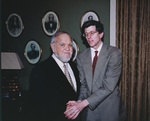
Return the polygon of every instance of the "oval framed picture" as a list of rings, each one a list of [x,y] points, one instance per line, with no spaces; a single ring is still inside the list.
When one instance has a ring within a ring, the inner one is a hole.
[[[51,11],[49,12],[47,12],[43,18],[42,21],[42,26],[45,33],[50,36],[54,35],[59,29],[60,27],[60,22],[58,16],[56,15],[57,14]]]
[[[96,12],[92,11],[88,11],[82,16],[81,21],[81,25],[80,23],[81,28],[84,22],[92,20],[99,21],[99,18]]]
[[[10,14],[6,22],[6,25],[8,33],[13,37],[17,37],[21,34],[23,29],[24,29],[23,23],[21,18],[18,14],[14,13],[12,14]]]
[[[72,61],[75,61],[78,53],[79,51],[79,47],[76,41],[74,39],[73,42],[73,52]]]
[[[40,59],[42,54],[42,50],[40,46],[36,41],[32,40],[30,41],[26,44],[26,45],[25,49],[24,54],[26,58],[30,64],[36,64]]]

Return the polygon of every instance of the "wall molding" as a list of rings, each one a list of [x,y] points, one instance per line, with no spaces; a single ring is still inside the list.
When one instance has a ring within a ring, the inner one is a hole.
[[[110,45],[115,46],[116,46],[116,0],[110,0]]]

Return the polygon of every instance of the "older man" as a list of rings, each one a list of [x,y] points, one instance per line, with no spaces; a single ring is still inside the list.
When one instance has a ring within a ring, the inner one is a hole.
[[[80,83],[79,81],[78,72],[76,65],[71,61],[70,60],[72,56],[73,50],[72,43],[72,39],[70,35],[66,32],[57,32],[52,38],[50,43],[50,47],[51,47],[53,53],[49,57],[49,58],[42,62],[36,65],[33,69],[31,73],[30,80],[30,93],[33,109],[35,116],[33,120],[38,121],[70,121],[65,117],[64,112],[66,108],[66,103],[70,100],[77,100]],[[67,76],[71,77],[70,78],[69,80],[66,76]],[[66,75],[66,69],[67,67],[67,72],[68,74]],[[66,68],[63,67],[65,66]]]

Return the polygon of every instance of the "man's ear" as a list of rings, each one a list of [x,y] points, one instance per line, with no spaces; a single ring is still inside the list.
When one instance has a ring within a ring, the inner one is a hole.
[[[99,34],[100,38],[103,38],[104,34],[104,32],[102,32]]]
[[[56,44],[52,43],[50,45],[52,51],[54,52],[55,50],[55,45]]]

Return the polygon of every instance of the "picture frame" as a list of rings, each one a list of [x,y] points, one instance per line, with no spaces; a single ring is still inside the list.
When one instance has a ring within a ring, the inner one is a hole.
[[[24,55],[29,63],[32,64],[34,64],[38,63],[40,59],[42,54],[42,50],[39,44],[37,44],[39,43],[34,40],[30,40],[26,45],[24,53]]]
[[[42,26],[44,31],[48,36],[52,36],[53,35],[59,30],[60,26],[60,22],[58,17],[56,13],[52,11],[50,11],[46,13],[42,20]]]
[[[6,22],[6,27],[9,34],[13,37],[17,37],[21,34],[23,29],[24,29],[24,26],[21,18],[18,14],[14,13],[13,13],[9,15]]]
[[[78,53],[79,53],[79,47],[76,41],[74,39],[73,42],[73,52],[72,61],[75,61]]]
[[[81,18],[81,22],[80,24],[81,28],[84,23],[85,22],[91,20],[99,21],[99,18],[98,14],[94,11],[90,10],[90,11],[85,12],[83,16]]]

